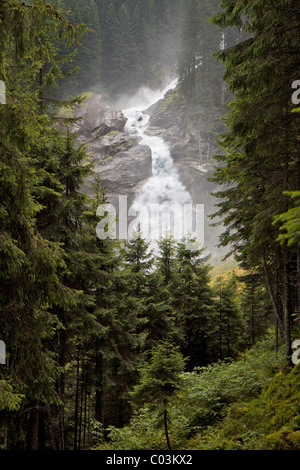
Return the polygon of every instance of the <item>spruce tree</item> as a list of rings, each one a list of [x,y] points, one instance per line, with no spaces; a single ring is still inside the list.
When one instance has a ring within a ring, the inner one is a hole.
[[[214,314],[211,319],[214,329],[213,339],[210,346],[214,346],[211,352],[213,360],[235,359],[240,351],[242,351],[246,344],[246,323],[238,301],[239,288],[237,279],[235,274],[231,274],[227,279],[218,278],[215,283],[215,293]]]
[[[151,350],[151,359],[140,367],[140,381],[135,387],[130,395],[135,404],[141,406],[147,406],[151,412],[156,414],[159,419],[159,423],[163,424],[165,432],[167,447],[171,451],[171,444],[169,434],[169,417],[168,415],[169,403],[173,395],[180,389],[181,383],[181,379],[180,375],[184,370],[185,361],[182,355],[176,347],[169,342],[161,342]]]
[[[287,358],[291,356],[291,320],[294,302],[292,293],[295,280],[292,269],[296,255],[292,250],[278,244],[278,227],[273,225],[275,215],[286,212],[289,208],[290,202],[283,192],[299,190],[299,151],[296,143],[298,136],[298,120],[292,111],[291,94],[291,86],[298,72],[297,47],[299,32],[296,2],[289,2],[290,8],[284,9],[281,1],[271,2],[241,2],[222,1],[223,11],[214,17],[214,22],[222,28],[231,27],[245,30],[250,37],[240,44],[220,52],[219,57],[226,66],[225,78],[234,97],[231,114],[226,120],[228,132],[220,136],[220,143],[224,153],[216,158],[221,165],[216,171],[214,181],[226,187],[218,193],[222,200],[218,213],[227,227],[221,238],[221,243],[232,247],[242,265],[246,268],[263,269],[265,277],[265,283],[273,306],[276,322],[285,341]],[[279,265],[279,276],[275,275]]]
[[[49,4],[37,0],[29,4],[9,1],[0,3],[0,14],[6,26],[1,31],[1,75],[5,80],[7,88],[7,104],[1,107],[1,164],[2,168],[1,227],[2,232],[1,253],[2,272],[1,289],[1,306],[2,314],[1,331],[7,346],[9,365],[5,373],[5,380],[14,384],[14,392],[24,395],[17,421],[14,413],[10,414],[6,425],[14,430],[9,434],[8,447],[36,449],[45,444],[38,441],[38,432],[42,429],[41,412],[45,407],[59,400],[55,386],[58,370],[51,346],[51,341],[60,323],[54,312],[56,306],[68,303],[74,305],[77,299],[73,292],[64,288],[59,279],[59,272],[65,268],[63,250],[56,242],[43,238],[36,228],[36,218],[42,207],[35,197],[35,192],[40,182],[39,170],[35,168],[32,153],[49,129],[49,119],[43,115],[41,105],[44,98],[42,76],[43,64],[55,49],[54,44],[60,31],[62,40],[75,40],[76,30],[64,17]],[[44,49],[36,42],[39,33],[43,39],[46,30],[54,41],[48,41]]]
[[[193,370],[196,366],[206,365],[208,360],[207,352],[209,332],[208,329],[208,320],[209,316],[213,310],[212,293],[210,285],[208,258],[203,256],[203,250],[192,251],[188,249],[184,241],[179,243],[178,242],[176,255],[177,269],[177,274],[173,284],[174,292],[174,304],[176,308],[177,326],[182,336],[181,349],[184,356],[188,358],[187,365],[188,370]]]
[[[73,55],[73,66],[77,69],[77,73],[72,75],[69,79],[64,81],[63,85],[60,90],[60,94],[67,96],[77,94],[96,89],[98,91],[101,73],[101,57],[102,53],[101,36],[101,30],[99,14],[95,0],[87,0],[81,1],[75,0],[62,0],[62,7],[70,19],[76,24],[85,26],[83,33],[80,37],[78,46],[74,47],[74,45],[70,48]]]

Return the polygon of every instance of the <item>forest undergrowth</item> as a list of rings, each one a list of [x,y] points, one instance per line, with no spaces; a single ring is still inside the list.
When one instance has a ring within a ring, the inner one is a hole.
[[[235,361],[221,361],[203,368],[196,368],[192,373],[182,373],[182,386],[170,403],[170,437],[173,450],[300,450],[300,415],[299,364],[292,369],[286,366],[284,347],[280,347],[276,355],[274,351],[272,335],[267,335]],[[100,429],[95,434],[95,449],[108,450],[166,450],[166,444],[161,420],[152,414],[146,406],[136,412],[129,426],[122,429],[110,428],[107,442],[102,441],[103,435]]]

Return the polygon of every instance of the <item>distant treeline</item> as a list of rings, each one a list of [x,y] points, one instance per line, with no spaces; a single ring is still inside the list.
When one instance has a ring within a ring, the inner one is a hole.
[[[95,87],[106,91],[109,95],[113,95],[134,90],[143,84],[154,87],[159,86],[167,73],[176,72],[176,68],[181,27],[180,0],[152,0],[142,1],[128,0],[124,1],[116,0],[61,0],[61,8],[70,12],[70,19],[77,23],[83,23],[89,27],[90,31],[84,35],[74,63],[80,67],[80,71],[69,83],[68,91],[80,92]]]

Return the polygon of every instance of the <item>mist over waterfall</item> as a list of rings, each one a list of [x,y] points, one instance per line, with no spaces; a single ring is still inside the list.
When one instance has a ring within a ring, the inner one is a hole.
[[[126,130],[130,135],[141,137],[140,145],[145,145],[151,148],[152,156],[152,175],[148,181],[143,185],[137,193],[132,208],[133,211],[140,212],[147,208],[149,214],[140,214],[140,222],[142,232],[149,233],[149,221],[148,217],[151,217],[151,208],[159,206],[161,211],[159,220],[155,221],[151,220],[152,224],[156,224],[155,233],[159,233],[159,237],[163,236],[170,232],[173,236],[172,226],[178,222],[180,208],[187,204],[192,205],[192,197],[180,180],[179,175],[174,164],[169,145],[160,137],[147,135],[147,127],[151,116],[147,113],[147,109],[164,97],[167,92],[175,88],[177,83],[177,79],[175,79],[164,89],[160,91],[154,91],[148,88],[141,88],[138,93],[127,102],[127,106],[122,112],[127,119]],[[170,216],[170,208],[177,207],[178,211],[172,211]]]

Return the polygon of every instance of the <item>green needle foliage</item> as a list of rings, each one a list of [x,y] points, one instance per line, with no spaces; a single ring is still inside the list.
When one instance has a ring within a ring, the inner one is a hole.
[[[226,65],[225,79],[233,96],[230,115],[226,119],[227,131],[220,136],[221,154],[216,156],[217,165],[213,180],[223,188],[216,196],[221,198],[216,215],[222,219],[226,228],[220,239],[222,245],[229,247],[243,267],[264,273],[265,281],[273,306],[276,322],[285,341],[287,358],[291,358],[292,318],[293,312],[299,302],[299,262],[296,275],[293,267],[297,261],[297,252],[286,245],[278,246],[279,226],[273,224],[274,216],[288,211],[291,203],[285,192],[299,190],[299,147],[298,143],[299,125],[297,114],[292,112],[291,85],[299,71],[298,55],[299,29],[299,17],[295,2],[247,1],[243,2],[224,0],[221,5],[223,11],[213,17],[213,22],[223,29],[230,27],[245,31],[249,35],[248,39],[219,53],[218,57]]]
[[[288,246],[299,245],[300,231],[300,200],[299,202],[300,195],[300,191],[295,191],[285,193],[292,198],[295,202],[295,207],[292,207],[285,213],[275,217],[274,224],[281,224],[280,230],[285,233],[279,234],[279,240],[283,242],[287,241]]]
[[[51,2],[43,1],[0,0],[0,79],[6,83],[7,103],[0,107],[0,338],[6,345],[6,365],[0,365],[0,448],[12,450],[77,450],[91,448],[98,436],[102,448],[150,448],[299,449],[299,366],[291,368],[281,359],[290,359],[292,340],[298,338],[300,301],[299,196],[299,117],[291,102],[291,83],[299,77],[299,14],[296,1],[223,0],[218,14],[219,1],[193,0],[96,0]],[[199,143],[211,144],[223,126],[218,117],[231,95],[231,112],[226,119],[227,131],[220,135],[221,154],[217,156],[214,177],[221,198],[216,211],[226,226],[219,242],[234,253],[239,266],[216,277],[204,250],[189,251],[184,241],[176,242],[169,237],[159,242],[156,254],[141,234],[125,243],[97,239],[97,207],[109,201],[98,174],[94,175],[90,157],[74,131],[76,120],[71,118],[73,109],[84,100],[75,96],[90,89],[116,98],[143,85],[157,86],[179,70],[179,88],[171,96],[172,107],[183,106],[187,127],[199,134]],[[218,51],[219,63],[212,54]]]
[[[166,440],[168,449],[171,449],[171,445],[168,430],[168,411],[169,403],[174,393],[180,390],[181,379],[180,376],[184,369],[185,361],[179,350],[171,344],[167,342],[162,342],[152,349],[150,360],[140,368],[140,382],[135,387],[131,395],[134,402],[143,406],[147,405],[150,411],[163,418]]]

